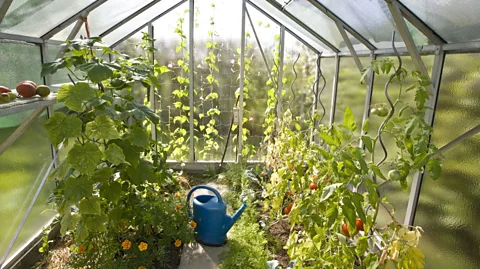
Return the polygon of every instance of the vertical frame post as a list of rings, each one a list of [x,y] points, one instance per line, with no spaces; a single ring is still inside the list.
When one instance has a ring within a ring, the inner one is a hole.
[[[156,102],[155,97],[155,87],[156,86],[152,85],[150,86],[149,97],[150,107],[155,113],[155,106]],[[154,29],[153,24],[149,21],[148,28],[148,34],[150,39],[152,39],[151,44],[150,43],[151,48],[154,48],[154,40],[153,42],[154,36]],[[157,137],[156,126],[153,122],[151,125],[151,135],[153,140],[157,141]],[[151,51],[150,57],[151,57],[150,61],[153,66],[155,62],[155,55],[154,51]]]
[[[189,0],[189,105],[190,109],[189,114],[189,136],[190,140],[189,151],[189,162],[195,162],[194,135],[194,115],[195,111],[194,102],[194,27],[195,23],[194,19],[194,15],[195,1],[193,0]]]
[[[332,126],[335,120],[336,103],[337,95],[338,81],[340,65],[340,58],[338,54],[336,54],[335,59],[335,66],[333,82],[332,96],[331,103],[330,119],[329,123],[331,127]]]
[[[277,118],[281,117],[282,115],[282,102],[283,80],[283,68],[284,64],[285,44],[285,26],[281,25],[280,30],[280,45],[279,58],[278,71],[277,100]]]
[[[445,52],[438,47],[436,51],[432,73],[432,81],[433,95],[431,95],[429,100],[426,106],[433,108],[426,111],[425,115],[425,119],[427,123],[431,126],[433,126],[435,114],[437,106],[441,80],[445,58]],[[418,172],[414,174],[411,188],[410,195],[407,206],[406,214],[404,223],[413,226],[415,218],[416,211],[418,204],[424,173]],[[430,143],[431,138],[430,136],[429,141]]]
[[[242,15],[241,30],[240,65],[240,71],[239,94],[239,110],[238,134],[238,141],[237,158],[237,162],[241,162],[242,158],[243,142],[243,118],[244,96],[245,70],[245,51],[246,39],[245,35],[246,29],[246,4],[245,0],[242,0]]]

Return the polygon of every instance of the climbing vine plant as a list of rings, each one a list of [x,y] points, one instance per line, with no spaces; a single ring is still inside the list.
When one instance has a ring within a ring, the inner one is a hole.
[[[189,120],[189,113],[194,113],[190,111],[189,100],[189,87],[190,83],[189,76],[190,67],[188,63],[189,61],[189,55],[187,45],[187,38],[184,31],[185,15],[189,13],[187,9],[177,20],[177,24],[174,33],[181,39],[175,49],[180,56],[176,63],[171,63],[170,65],[176,75],[174,83],[177,87],[172,93],[175,98],[175,102],[173,102],[173,107],[169,107],[169,121],[167,128],[170,138],[168,143],[172,152],[171,159],[184,160],[188,159],[189,149],[189,133],[186,126],[188,126]]]

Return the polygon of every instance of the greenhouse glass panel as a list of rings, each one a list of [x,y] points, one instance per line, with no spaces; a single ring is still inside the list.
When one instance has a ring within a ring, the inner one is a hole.
[[[236,97],[235,93],[239,86],[240,55],[239,57],[242,14],[242,0],[196,0],[195,4],[196,18],[196,27],[194,31],[195,49],[195,68],[196,74],[194,82],[195,91],[194,102],[196,112],[194,117],[198,124],[194,134],[198,137],[195,147],[196,160],[221,160],[227,140],[234,108],[236,104]],[[228,144],[225,160],[235,160],[235,151],[237,144],[237,138],[238,128],[232,132]],[[244,110],[244,120],[251,116],[248,110]],[[244,102],[249,103],[248,92],[244,97]],[[248,123],[245,123],[243,129],[249,132]]]
[[[0,157],[0,161],[2,165],[0,169],[0,182],[1,186],[0,191],[0,229],[2,232],[0,235],[0,256],[4,254],[23,217],[30,202],[46,172],[52,160],[50,144],[43,125],[46,120],[46,111],[33,120],[21,137],[11,145]],[[49,207],[47,203],[50,194],[55,183],[50,181],[43,189],[25,224],[9,256],[11,256],[46,224],[56,213],[53,211],[48,211]],[[17,114],[6,116],[0,118],[0,140],[3,141],[9,137],[13,132],[34,110],[30,110]]]
[[[398,182],[394,182],[384,185],[381,190],[382,196],[389,197],[389,201],[395,208],[395,217],[398,222],[403,223],[405,218],[407,206],[413,174],[410,174],[407,179],[407,189],[404,191]],[[394,103],[399,98],[400,103],[396,106],[397,111],[406,104],[411,106],[415,106],[415,91],[404,92],[405,90],[416,81],[410,76],[400,84],[397,81],[390,83],[388,90],[389,95]],[[387,104],[387,100],[384,93],[384,87],[388,80],[390,75],[375,75],[371,104]],[[387,133],[382,136],[388,155],[384,165],[380,167],[383,174],[387,175],[389,170],[393,168],[390,163],[396,156],[395,148],[397,148],[395,139]],[[375,136],[381,124],[385,118],[374,115],[370,115],[369,120],[369,134]],[[392,220],[382,206],[380,207],[379,220],[378,226],[386,226]],[[410,71],[417,70],[410,56],[402,56],[403,67]],[[431,72],[434,60],[434,56],[421,56],[430,74]],[[379,143],[376,143],[375,160],[379,160],[383,158],[384,154]],[[388,57],[397,67],[399,62],[396,57]],[[379,61],[387,59],[387,57],[376,57]],[[403,115],[409,115],[408,109]],[[372,156],[368,153],[367,155],[369,159]]]
[[[18,42],[4,41],[0,41],[0,58],[2,59],[2,63],[0,66],[0,84],[10,88],[15,88],[18,83],[25,80],[31,80],[38,84],[43,84],[43,80],[40,76],[41,70],[41,60],[40,47],[36,45],[32,45]]]
[[[140,14],[117,29],[103,38],[104,44],[111,45],[133,32],[144,25],[157,16],[182,1],[178,0],[162,0],[147,10]],[[171,11],[175,13],[179,10],[183,10],[188,9],[188,3],[180,6],[173,11]]]
[[[54,0],[48,1],[26,0],[17,0],[12,3],[5,17],[0,24],[0,32],[5,33],[22,35],[27,36],[40,37],[58,25],[77,13],[90,4],[94,2],[94,0],[77,0],[73,1],[69,0]]]
[[[378,48],[390,48],[391,44],[392,32],[396,30],[395,24],[388,7],[384,0],[359,0],[355,1],[347,0],[316,0],[330,10]],[[428,39],[419,31],[407,22],[407,24],[414,40],[417,45],[428,45]],[[405,46],[399,35],[398,34],[396,45],[401,47]],[[312,19],[316,19],[318,17],[311,17]]]
[[[242,127],[250,131],[244,144],[244,151],[248,150],[247,156],[251,159],[261,159],[262,157],[260,148],[263,142],[265,136],[264,132],[265,128],[266,113],[269,99],[268,93],[274,91],[274,87],[275,83],[270,83],[270,78],[269,73],[277,77],[273,72],[275,54],[278,54],[279,46],[280,28],[277,24],[266,17],[255,8],[247,7],[260,42],[264,54],[270,70],[266,67],[259,47],[257,43],[249,20],[246,17],[246,49],[245,92],[244,101],[246,104],[244,110],[244,118],[249,119]],[[237,64],[240,62],[236,59]]]
[[[298,0],[296,1],[292,1],[284,7],[285,9],[300,20],[306,25],[317,33],[324,38],[333,45],[343,51],[347,51],[348,49],[345,42],[340,33],[334,21],[322,12],[318,10],[311,4],[306,0]],[[356,50],[366,50],[367,48],[352,36],[348,36],[351,42]],[[277,0],[278,2],[283,1],[281,0]]]
[[[327,49],[326,45],[322,43],[312,35],[285,15],[270,4],[263,0],[250,0],[253,4],[262,9],[280,23],[292,31],[302,39],[319,51],[332,51],[329,49]],[[249,11],[251,10],[249,7]]]
[[[350,107],[356,120],[357,128],[357,132],[361,130],[366,93],[366,85],[361,83],[360,80],[361,75],[359,70],[352,57],[341,57],[338,83],[337,98],[335,116],[335,122],[339,124],[343,123],[343,119],[344,113],[347,107]],[[364,67],[370,66],[370,57],[359,57]]]
[[[480,2],[471,0],[472,1],[454,1],[432,0],[400,0],[404,4],[441,36],[449,42],[457,43],[458,42],[464,42],[480,40],[480,32],[477,30],[480,25],[478,19],[478,13],[480,6]]]
[[[51,38],[52,40],[61,41],[66,41],[68,38],[73,29],[76,24],[76,22],[74,22],[56,34]],[[87,36],[85,28],[85,24],[84,26],[83,24],[79,31],[74,38],[75,39],[82,36],[82,37],[86,37]]]
[[[414,224],[424,227],[425,233],[421,241],[420,247],[425,252],[427,268],[445,269],[450,268],[475,269],[480,267],[480,234],[477,228],[480,224],[480,186],[479,182],[480,174],[478,167],[480,146],[480,136],[477,134],[446,152],[442,153],[444,159],[441,177],[435,182],[427,175],[423,181],[418,207]],[[435,119],[432,141],[436,146],[441,147],[468,130],[478,125],[478,116],[480,112],[480,98],[478,86],[480,82],[480,77],[478,71],[480,67],[478,54],[467,54],[463,55],[446,55],[445,65]]]

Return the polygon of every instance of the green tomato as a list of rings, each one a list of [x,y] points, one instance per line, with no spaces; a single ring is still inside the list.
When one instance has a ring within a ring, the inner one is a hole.
[[[6,93],[1,93],[0,96],[0,103],[8,103],[10,100],[9,95]]]
[[[388,172],[388,178],[393,181],[399,181],[403,178],[401,174],[398,170],[394,169]]]
[[[380,117],[384,117],[387,116],[389,112],[387,108],[383,107],[382,107],[378,109],[378,114],[376,114]]]
[[[377,108],[373,108],[370,110],[370,114],[374,115],[378,115],[379,110]]]

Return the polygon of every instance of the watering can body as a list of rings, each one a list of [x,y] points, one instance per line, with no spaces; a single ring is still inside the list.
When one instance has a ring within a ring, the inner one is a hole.
[[[228,216],[226,213],[227,208],[225,203],[217,190],[209,186],[199,185],[191,189],[187,197],[187,205],[189,209],[189,213],[197,225],[195,229],[195,239],[200,243],[209,246],[220,246],[226,243],[227,237],[227,233],[246,208],[245,204],[232,216]],[[190,207],[190,199],[193,193],[196,189],[206,189],[213,192],[216,195],[199,195],[194,197],[193,202],[193,213]]]

